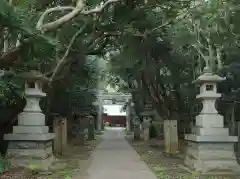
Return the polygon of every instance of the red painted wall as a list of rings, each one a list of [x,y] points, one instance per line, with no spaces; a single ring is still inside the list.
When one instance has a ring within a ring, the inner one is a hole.
[[[118,124],[122,127],[125,127],[126,123],[126,116],[103,116],[103,119],[104,123],[107,122],[111,124],[111,126],[116,126],[116,124]]]

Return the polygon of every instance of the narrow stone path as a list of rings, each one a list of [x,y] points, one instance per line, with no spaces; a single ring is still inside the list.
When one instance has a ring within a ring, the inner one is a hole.
[[[103,135],[103,140],[95,150],[93,154],[93,160],[91,165],[88,171],[89,177],[88,179],[146,179],[156,179],[153,173],[144,162],[140,160],[140,156],[137,153],[124,138],[124,130],[120,128],[108,128],[105,132],[104,137]]]

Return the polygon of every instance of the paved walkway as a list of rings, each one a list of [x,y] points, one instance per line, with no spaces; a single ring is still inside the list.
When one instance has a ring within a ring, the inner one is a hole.
[[[105,132],[104,139],[95,150],[93,154],[93,160],[91,165],[88,171],[89,175],[89,179],[147,179],[157,179],[152,172],[144,162],[140,160],[140,157],[130,145],[124,138],[124,133],[123,129],[119,128],[113,128],[115,129],[108,128]]]

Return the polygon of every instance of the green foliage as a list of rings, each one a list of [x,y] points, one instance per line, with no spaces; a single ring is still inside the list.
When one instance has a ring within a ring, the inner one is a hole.
[[[212,1],[200,1],[198,2],[186,1],[150,1],[144,5],[142,1],[125,1],[125,4],[116,8],[113,17],[114,26],[123,34],[116,39],[117,52],[110,59],[108,65],[109,72],[108,76],[109,82],[113,85],[118,86],[120,90],[127,90],[134,95],[136,105],[142,111],[142,105],[147,98],[153,102],[159,114],[166,119],[171,112],[172,108],[176,107],[180,113],[187,113],[190,117],[192,114],[192,107],[195,106],[195,89],[191,82],[200,74],[206,59],[210,59],[212,69],[217,72],[222,68],[220,63],[227,64],[235,58],[237,59],[239,54],[237,50],[239,46],[239,25],[235,20],[239,15],[238,3],[234,1],[227,2],[223,1],[214,0]],[[173,101],[172,90],[178,91]],[[126,16],[121,16],[121,12],[125,12]],[[125,8],[126,4],[132,4]],[[139,94],[137,98],[135,94]]]
[[[88,17],[77,18],[71,22],[73,24],[68,24],[53,32],[43,34],[35,29],[36,24],[40,14],[48,8],[60,5],[71,5],[75,3],[69,0],[55,1],[43,1],[19,0],[10,5],[5,1],[0,1],[0,27],[7,27],[15,44],[18,33],[22,34],[21,44],[28,43],[27,50],[22,52],[19,54],[20,60],[10,66],[10,71],[17,75],[21,75],[24,72],[34,69],[47,74],[55,68],[58,61],[64,54],[69,44],[70,40],[77,31],[85,24],[87,24],[87,28],[85,28],[83,33],[76,39],[70,50],[67,60],[69,61],[63,68],[58,75],[60,77],[53,85],[52,90],[56,90],[55,96],[60,95],[59,97],[60,103],[58,104],[51,102],[53,106],[52,106],[50,111],[67,111],[69,107],[79,104],[83,107],[90,106],[94,98],[93,92],[88,92],[88,88],[96,88],[98,77],[96,73],[98,69],[97,70],[95,59],[91,57],[86,60],[87,53],[98,50],[98,43],[93,43],[97,24],[94,24],[94,18],[90,16]],[[14,100],[7,99],[10,89],[18,94],[22,96],[23,88],[23,80],[14,77],[6,79],[1,79],[0,89],[1,91],[1,99],[8,103],[15,104]],[[57,19],[64,13],[62,12],[57,12],[46,17],[46,21]],[[89,8],[100,3],[100,1],[88,1]],[[51,95],[46,98],[44,103],[50,99]],[[72,96],[74,100],[72,100],[73,104],[71,106],[71,97],[67,96]],[[74,54],[79,54],[79,58]],[[60,86],[62,90],[57,90]],[[50,92],[46,88],[45,91]],[[78,98],[80,102],[76,102]]]
[[[0,175],[8,169],[8,163],[6,159],[1,157],[0,158]]]
[[[85,71],[85,73],[81,73],[81,75],[75,77],[74,81],[74,85],[70,88],[71,98],[71,102],[72,110],[77,113],[83,110],[84,111],[95,111],[94,107],[92,105],[93,101],[95,101],[95,95],[94,91],[88,90],[91,89],[97,88],[97,78],[98,80],[97,72],[98,68],[97,70],[97,59],[93,58],[91,59],[89,59],[83,68],[84,68],[81,72]]]
[[[28,32],[26,33],[32,34],[33,32],[31,28],[29,26],[26,16],[24,16],[21,12],[16,9],[12,8],[6,1],[0,1],[0,25],[3,27],[8,27],[12,29],[24,31],[22,32]]]
[[[135,1],[125,0],[115,6],[110,6],[97,16],[79,16],[55,31],[42,34],[35,29],[36,22],[40,15],[45,9],[59,5],[65,6],[74,5],[75,1],[65,0],[40,1],[20,0],[16,2],[15,7],[8,5],[6,1],[0,1],[0,29],[7,26],[13,39],[20,33],[22,34],[21,44],[28,43],[28,49],[20,53],[21,61],[11,66],[10,70],[18,74],[32,69],[36,69],[46,74],[54,69],[68,47],[71,39],[78,30],[83,28],[72,45],[66,62],[58,74],[59,78],[55,81],[52,89],[56,91],[59,86],[63,89],[61,95],[66,96],[72,96],[62,101],[71,101],[71,106],[78,110],[82,108],[92,108],[91,104],[94,100],[94,93],[89,91],[100,86],[96,81],[105,81],[100,85],[103,89],[108,82],[117,89],[126,92],[131,92],[136,103],[136,111],[140,112],[143,108],[146,101],[151,101],[158,112],[164,119],[168,119],[170,113],[175,107],[181,114],[187,113],[190,117],[195,98],[195,90],[191,82],[200,74],[207,59],[211,59],[211,67],[216,73],[222,70],[221,64],[226,65],[231,63],[240,57],[238,53],[240,28],[238,21],[239,17],[239,2],[218,0],[204,1],[199,2],[176,0],[148,0],[147,4],[144,0]],[[4,99],[11,89],[21,95],[23,81],[14,78],[6,80],[2,79],[0,86],[0,98]],[[46,22],[61,17],[64,12],[55,12],[46,17]],[[89,9],[102,1],[100,0],[87,1]],[[103,56],[107,63],[100,67],[97,59]],[[106,66],[107,70],[98,72]],[[107,51],[111,55],[105,56]]]

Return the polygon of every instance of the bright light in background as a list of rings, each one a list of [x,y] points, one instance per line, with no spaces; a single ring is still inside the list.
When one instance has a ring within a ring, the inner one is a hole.
[[[108,114],[106,115],[115,116],[126,116],[126,112],[124,111],[122,111],[123,105],[104,105],[103,108],[104,108],[104,112]]]

